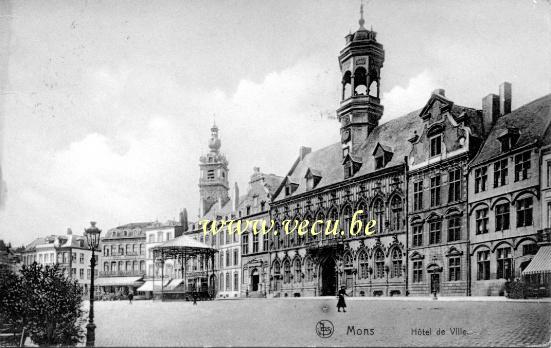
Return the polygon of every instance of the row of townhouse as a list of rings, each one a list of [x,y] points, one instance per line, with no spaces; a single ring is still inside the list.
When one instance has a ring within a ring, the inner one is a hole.
[[[37,238],[27,245],[21,253],[21,264],[27,266],[35,262],[44,266],[50,266],[55,264],[59,264],[69,278],[76,280],[81,286],[85,294],[90,291],[91,271],[90,264],[91,254],[85,237],[73,234],[70,228],[64,235],[53,235]],[[98,277],[98,271],[96,267],[95,276]]]
[[[316,151],[304,146],[284,178],[273,176],[268,190],[255,190],[254,177],[267,177],[255,170],[246,197],[240,197],[236,186],[233,203],[229,198],[228,161],[219,151],[221,145],[217,127],[213,126],[209,144],[210,152],[200,159],[201,220],[260,219],[275,223],[275,232],[267,235],[243,234],[238,241],[226,233],[203,237],[200,224],[186,233],[218,249],[210,281],[220,297],[245,296],[307,296],[334,295],[340,286],[346,286],[353,296],[427,295],[433,293],[445,295],[502,295],[507,281],[521,278],[535,257],[531,272],[549,273],[551,213],[551,94],[511,111],[512,86],[506,82],[499,86],[499,95],[491,94],[483,98],[481,109],[457,105],[440,89],[435,90],[422,108],[400,117],[390,114],[389,121],[380,124],[384,109],[380,99],[380,82],[385,53],[373,30],[366,29],[360,20],[360,29],[346,36],[346,47],[338,54],[342,77],[342,96],[337,114],[340,125],[341,141]],[[339,220],[339,236],[324,236],[321,223],[315,228],[316,236],[286,235],[282,228],[284,220]],[[354,213],[360,210],[364,212],[361,218],[364,228],[371,219],[377,220],[375,236],[351,235],[348,230]]]
[[[491,94],[483,98],[481,109],[456,105],[441,88],[434,91],[424,106],[403,116],[389,115],[386,122],[380,123],[384,110],[380,97],[381,72],[385,58],[385,52],[374,31],[366,29],[362,18],[358,31],[346,35],[346,44],[339,54],[342,94],[337,111],[341,140],[316,151],[303,146],[285,177],[262,173],[255,167],[246,194],[240,196],[237,183],[230,198],[228,161],[222,152],[218,126],[212,125],[208,151],[199,161],[200,211],[196,222],[188,223],[186,210],[182,211],[180,221],[132,223],[109,230],[102,238],[99,259],[100,278],[97,283],[104,292],[157,292],[156,278],[164,286],[183,286],[188,292],[214,288],[218,298],[242,296],[309,296],[334,295],[340,286],[346,286],[353,296],[427,295],[433,293],[445,295],[499,295],[504,293],[506,281],[520,278],[526,274],[546,275],[537,279],[548,288],[551,259],[551,94],[511,111],[512,89],[508,82],[499,86],[499,95]],[[153,248],[185,235],[218,250],[213,257],[178,258],[161,262],[153,255]],[[61,262],[78,276],[76,246],[61,252],[51,246],[53,238],[32,242],[23,258],[25,262]],[[202,223],[206,220],[218,222],[232,220],[259,220],[274,224],[273,234],[245,233],[239,236],[224,228],[217,235],[203,234]],[[339,220],[339,235],[324,236],[322,223],[315,228],[316,235],[285,234],[281,225],[288,219],[315,221]],[[352,235],[349,228],[354,213],[360,210],[363,227],[372,219],[377,221],[374,236]]]
[[[392,116],[388,122],[379,124],[383,111],[379,96],[381,69],[386,55],[373,30],[367,30],[361,22],[359,30],[346,36],[346,45],[339,56],[342,79],[342,100],[337,112],[342,141],[313,152],[304,146],[270,202],[270,218],[275,221],[278,234],[271,236],[262,252],[254,256],[268,261],[266,291],[269,296],[305,296],[334,295],[340,286],[346,286],[353,296],[427,295],[433,293],[448,295],[499,295],[505,293],[505,281],[520,278],[542,245],[548,244],[551,219],[551,154],[551,94],[511,111],[511,85],[503,82],[498,95],[491,94],[483,99],[481,109],[459,106],[446,96],[443,89],[435,90],[422,108],[401,117]],[[284,235],[282,224],[286,219],[309,220],[339,220],[342,236],[323,236],[320,224],[317,236]],[[353,213],[359,210],[364,211],[363,222],[373,219],[377,221],[376,236],[350,235],[348,229]],[[551,264],[549,252],[541,252],[539,265]],[[249,290],[255,275],[249,273],[242,284]],[[249,236],[243,236],[242,255],[247,256]],[[541,266],[534,271],[549,272],[549,266]]]

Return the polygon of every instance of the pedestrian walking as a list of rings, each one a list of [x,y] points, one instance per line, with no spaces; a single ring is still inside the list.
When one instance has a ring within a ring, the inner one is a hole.
[[[132,301],[134,296],[132,292],[131,292],[128,294],[129,304],[132,304]]]
[[[343,312],[346,312],[345,307],[346,309],[346,305],[344,296],[348,296],[346,293],[345,286],[341,286],[341,288],[338,292],[338,301],[337,305],[338,311],[339,313],[341,308],[343,309]]]
[[[195,291],[193,294],[193,305],[197,305],[197,294]]]

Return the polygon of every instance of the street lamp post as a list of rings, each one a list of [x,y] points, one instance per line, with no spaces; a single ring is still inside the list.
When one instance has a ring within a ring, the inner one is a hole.
[[[95,251],[98,250],[100,239],[101,230],[96,227],[96,222],[91,222],[91,227],[85,229],[85,236],[87,240],[88,246],[92,253],[90,262],[91,272],[90,297],[90,301],[89,322],[86,326],[87,331],[86,338],[86,346],[94,346],[95,342],[95,330],[96,326],[94,323],[94,281],[96,261],[95,255]]]

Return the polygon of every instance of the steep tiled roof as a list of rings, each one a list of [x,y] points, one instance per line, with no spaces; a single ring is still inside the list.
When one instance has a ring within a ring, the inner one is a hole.
[[[223,216],[230,215],[232,211],[232,206],[233,202],[230,198],[220,209],[220,207],[218,203],[213,204],[209,211],[204,214],[199,220],[199,221],[204,220],[214,220],[219,216]]]
[[[37,245],[45,244],[46,242],[46,238],[42,237],[39,237],[34,240],[26,246],[26,251],[34,251]]]
[[[153,222],[138,222],[136,223],[130,223],[116,227],[116,229],[129,229],[144,228],[149,226],[153,224]]]
[[[327,186],[340,181],[344,180],[344,171],[341,163],[342,159],[342,147],[340,142],[338,142],[308,154],[297,165],[289,176],[291,177],[293,181],[299,183],[299,186],[293,194],[296,195],[306,191],[306,179],[304,178],[306,173],[309,168],[314,169],[321,172],[322,177],[317,187]],[[279,193],[276,199],[280,199],[284,198],[284,190],[279,190]]]
[[[551,137],[545,134],[550,134],[549,129],[551,122],[551,93],[519,108],[504,116],[500,117],[492,128],[488,136],[481,149],[471,163],[471,165],[478,165],[502,154],[501,149],[501,144],[498,139],[499,135],[509,128],[517,128],[519,132],[519,137],[514,147],[521,147],[541,140],[540,145],[545,145],[551,143]]]
[[[273,195],[279,186],[283,179],[283,177],[273,174],[264,174],[264,179],[265,185],[271,195]]]
[[[488,130],[484,130],[482,112],[481,110],[477,110],[475,109],[454,104],[452,108],[451,113],[455,120],[460,120],[464,121],[465,125],[469,127],[472,131],[472,135],[476,137],[482,138]]]
[[[406,140],[412,136],[414,131],[420,132],[422,130],[423,122],[419,115],[421,110],[417,110],[398,118],[393,119],[376,127],[370,134],[364,143],[359,148],[359,154],[362,165],[355,177],[376,171],[375,170],[375,160],[373,157],[373,152],[378,143],[387,150],[392,152],[392,159],[385,167],[390,167],[404,163],[404,157],[408,155],[412,145]],[[344,171],[342,163],[342,147],[341,143],[336,143],[308,154],[297,165],[289,176],[295,181],[299,183],[299,187],[294,191],[293,196],[306,192],[306,182],[305,175],[309,168],[321,174],[321,179],[316,188],[324,187],[344,180]],[[280,190],[277,199],[284,199],[284,190]]]
[[[404,163],[404,157],[408,155],[411,149],[411,144],[406,140],[413,135],[414,131],[421,132],[423,125],[423,120],[418,116],[421,110],[417,110],[398,118],[394,119],[380,125],[373,130],[368,137],[366,142],[359,148],[359,153],[362,157],[362,165],[359,171],[355,176],[362,175],[376,171],[375,161],[373,153],[378,143],[379,144],[392,152],[392,159],[386,164],[386,168]]]

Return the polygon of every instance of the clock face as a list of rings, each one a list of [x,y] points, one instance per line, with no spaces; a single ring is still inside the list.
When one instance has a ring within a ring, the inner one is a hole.
[[[350,141],[350,130],[348,129],[346,129],[342,131],[341,136],[341,141],[342,143],[346,143],[346,142]]]

